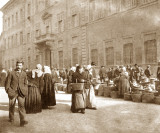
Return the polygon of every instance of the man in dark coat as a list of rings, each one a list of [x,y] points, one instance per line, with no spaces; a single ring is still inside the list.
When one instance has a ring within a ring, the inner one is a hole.
[[[5,89],[8,95],[9,99],[9,122],[13,123],[14,121],[14,114],[16,99],[18,100],[18,105],[20,120],[20,126],[25,126],[23,125],[28,124],[28,121],[25,120],[25,114],[26,116],[25,107],[25,96],[27,95],[28,91],[28,84],[27,77],[26,73],[22,70],[23,66],[23,62],[21,61],[17,61],[16,64],[16,69],[8,74],[5,85]]]
[[[100,81],[103,82],[104,82],[107,75],[106,72],[107,74],[105,67],[103,66],[102,65],[99,71]]]
[[[148,65],[144,72],[144,73],[148,79],[149,77],[150,79],[151,74],[150,65]]]

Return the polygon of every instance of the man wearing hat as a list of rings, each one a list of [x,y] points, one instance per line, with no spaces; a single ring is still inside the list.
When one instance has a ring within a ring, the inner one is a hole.
[[[105,67],[103,66],[102,65],[99,71],[100,81],[103,82],[105,81],[106,76],[107,76]]]
[[[134,76],[134,77],[139,84],[140,76],[140,70],[138,65],[136,64],[135,63]]]
[[[6,80],[5,85],[5,89],[8,95],[9,99],[9,122],[13,123],[14,121],[14,113],[16,101],[17,98],[18,102],[18,107],[20,119],[20,126],[25,126],[23,125],[28,124],[28,120],[27,122],[25,116],[26,115],[25,106],[25,98],[28,92],[28,84],[27,77],[26,73],[22,70],[23,68],[23,61],[17,61],[16,64],[16,69],[9,73]]]
[[[150,78],[151,74],[150,65],[147,65],[147,67],[144,72],[144,74],[145,74],[147,78]]]

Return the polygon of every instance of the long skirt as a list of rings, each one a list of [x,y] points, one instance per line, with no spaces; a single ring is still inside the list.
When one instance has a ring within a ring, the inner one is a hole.
[[[49,107],[47,106],[55,106],[56,104],[56,99],[55,94],[54,83],[51,88],[45,88],[44,89],[42,93],[42,108],[45,109]],[[45,90],[47,89],[47,91]]]
[[[89,89],[85,89],[86,99],[86,108],[92,108],[90,109],[95,108],[96,108],[96,100],[93,86],[91,85]]]
[[[72,100],[71,111],[74,112],[74,113],[79,111],[80,110],[85,109],[85,105],[86,107],[85,102],[85,95],[83,90],[75,90],[77,91],[72,91]]]
[[[119,82],[118,89],[119,91],[119,95],[123,97],[125,92],[128,92],[130,87],[128,79],[124,78],[125,77],[120,77]]]
[[[34,86],[35,87],[31,86],[33,87],[28,87],[28,96],[26,97],[25,104],[26,113],[28,114],[33,113],[37,113],[42,111],[41,99],[41,95],[39,89],[38,88]]]

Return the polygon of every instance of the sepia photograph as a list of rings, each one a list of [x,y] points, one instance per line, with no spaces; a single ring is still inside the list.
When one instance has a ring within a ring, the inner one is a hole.
[[[160,36],[160,0],[0,0],[0,133],[143,133],[160,133]]]

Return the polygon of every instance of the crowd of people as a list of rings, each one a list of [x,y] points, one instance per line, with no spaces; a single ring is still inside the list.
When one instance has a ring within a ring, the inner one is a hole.
[[[120,97],[124,97],[124,93],[127,93],[133,91],[131,90],[135,88],[144,89],[142,88],[147,87],[146,89],[150,90],[151,91],[156,91],[156,86],[155,81],[156,81],[160,80],[160,67],[158,67],[157,72],[157,78],[155,78],[151,71],[151,66],[149,65],[147,65],[146,69],[144,69],[136,64],[133,66],[126,65],[128,66],[124,67],[126,66],[116,66],[116,68],[115,69],[111,68],[110,67],[108,71],[107,72],[104,66],[101,66],[100,70],[99,71],[100,80],[103,84],[103,82],[108,82],[113,81],[115,86],[117,90],[118,92],[119,90],[119,95]]]
[[[155,90],[155,83],[151,72],[150,65],[147,65],[146,69],[144,70],[135,63],[134,67],[128,65],[126,66],[116,66],[116,68],[109,68],[108,72],[104,65],[99,70],[98,74],[95,69],[96,64],[92,61],[91,65],[86,65],[82,66],[78,64],[74,67],[74,66],[70,68],[70,70],[65,69],[59,70],[55,68],[51,68],[48,66],[43,66],[39,64],[36,65],[36,69],[31,70],[23,69],[23,61],[17,61],[16,65],[16,69],[7,72],[3,69],[0,76],[0,82],[1,86],[4,86],[9,98],[9,121],[12,122],[14,121],[14,111],[16,99],[18,100],[19,113],[20,117],[20,126],[23,126],[28,123],[25,118],[25,113],[29,114],[30,113],[37,113],[42,112],[42,109],[46,109],[50,107],[56,105],[56,100],[55,91],[59,92],[55,86],[56,83],[67,83],[67,92],[69,92],[69,88],[73,88],[71,90],[72,95],[71,102],[71,110],[74,114],[80,112],[84,114],[86,109],[97,109],[95,95],[95,90],[94,88],[98,82],[108,84],[113,82],[118,92],[120,97],[123,97],[125,92],[131,91],[132,87],[136,86],[141,85],[141,83],[146,81],[143,79],[150,79],[148,86],[153,90]],[[157,79],[160,79],[160,67],[158,67],[157,74]]]

